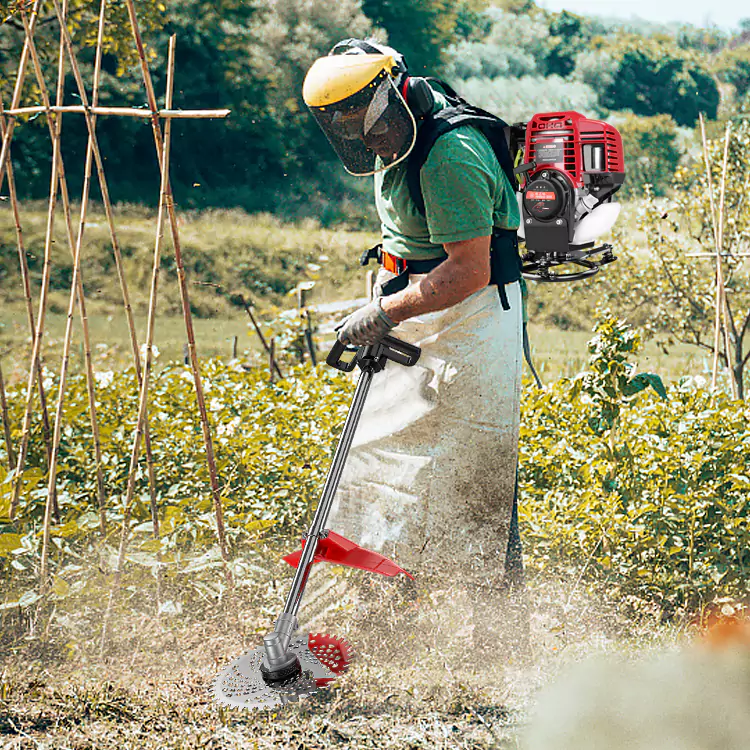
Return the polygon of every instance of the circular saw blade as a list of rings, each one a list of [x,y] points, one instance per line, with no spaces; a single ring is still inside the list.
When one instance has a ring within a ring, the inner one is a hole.
[[[222,704],[243,708],[278,708],[307,696],[315,694],[319,688],[327,685],[348,668],[352,658],[352,649],[346,641],[329,635],[310,634],[295,637],[289,645],[289,650],[294,652],[299,659],[302,671],[299,676],[274,684],[265,683],[260,669],[265,653],[263,646],[249,651],[232,662],[215,678],[212,688],[213,698]]]

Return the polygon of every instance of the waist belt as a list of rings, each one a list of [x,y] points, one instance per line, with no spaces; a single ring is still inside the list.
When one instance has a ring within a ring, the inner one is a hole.
[[[387,270],[398,275],[407,272],[415,274],[421,274],[428,273],[447,258],[447,255],[437,258],[422,260],[409,260],[391,254],[383,250],[380,244],[365,251],[360,258],[360,265],[364,266],[368,264],[370,259],[374,259],[379,263]]]
[[[521,279],[521,265],[516,230],[495,228],[492,233],[490,258],[491,264],[490,285],[497,285],[503,309],[508,311],[510,307],[504,288],[505,284]],[[380,244],[363,252],[360,259],[360,265],[366,266],[371,258],[380,263],[385,269],[397,275],[381,286],[383,296],[389,296],[407,287],[409,274],[423,274],[428,273],[445,260],[447,256],[424,260],[408,260],[391,254],[383,250]]]

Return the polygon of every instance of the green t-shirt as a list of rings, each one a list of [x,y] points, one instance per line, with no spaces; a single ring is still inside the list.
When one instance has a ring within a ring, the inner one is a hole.
[[[434,144],[421,170],[421,185],[425,206],[425,215],[421,214],[411,199],[407,182],[407,159],[388,170],[375,174],[375,194],[377,211],[380,217],[384,250],[396,256],[417,260],[439,257],[445,254],[443,244],[491,235],[493,227],[517,229],[520,219],[518,204],[514,191],[496,158],[489,142],[481,132],[472,126],[461,126],[441,136]],[[442,93],[435,91],[436,110],[447,105]]]

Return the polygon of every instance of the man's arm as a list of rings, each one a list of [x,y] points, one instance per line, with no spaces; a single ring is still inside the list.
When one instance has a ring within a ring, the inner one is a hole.
[[[420,314],[442,310],[460,302],[489,283],[490,277],[490,235],[462,241],[443,244],[449,257],[417,282],[399,292],[381,299],[381,308],[395,324]]]

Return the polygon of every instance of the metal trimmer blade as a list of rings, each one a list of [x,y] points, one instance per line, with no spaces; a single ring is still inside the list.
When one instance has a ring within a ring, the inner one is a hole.
[[[233,707],[267,709],[278,708],[316,693],[321,688],[326,686],[347,670],[353,658],[351,646],[343,639],[325,634],[310,634],[306,636],[298,636],[291,641],[288,650],[298,657],[301,669],[300,674],[286,680],[270,683],[263,676],[261,669],[266,650],[261,646],[236,659],[218,675],[213,684],[213,697],[219,702]]]

